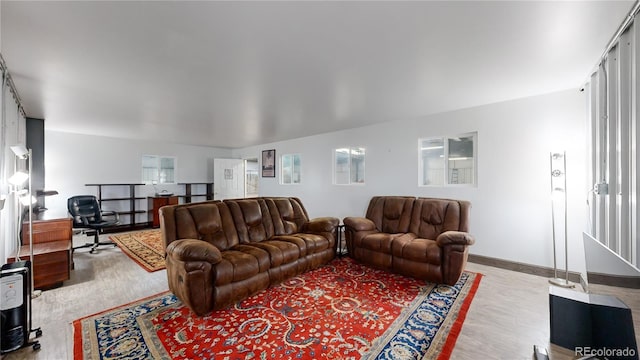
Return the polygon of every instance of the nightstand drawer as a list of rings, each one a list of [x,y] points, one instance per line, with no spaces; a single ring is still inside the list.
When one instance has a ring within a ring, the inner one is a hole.
[[[58,218],[56,219],[40,220],[40,219],[32,221],[33,239],[33,280],[35,289],[47,289],[62,285],[63,281],[70,279],[70,275],[72,260],[72,223],[71,218]],[[23,223],[23,244],[19,250],[19,257],[23,260],[30,260],[29,231],[29,227],[28,223]],[[8,263],[14,262],[16,257],[15,253],[7,259]]]

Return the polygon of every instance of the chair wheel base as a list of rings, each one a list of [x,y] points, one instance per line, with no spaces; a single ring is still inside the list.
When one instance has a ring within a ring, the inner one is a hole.
[[[98,242],[96,243],[86,243],[83,245],[77,247],[73,247],[72,250],[74,251],[77,249],[85,248],[89,247],[91,248],[89,251],[90,254],[94,254],[98,252],[98,248],[99,246],[103,246],[112,245],[113,247],[117,247],[117,243],[111,242]]]

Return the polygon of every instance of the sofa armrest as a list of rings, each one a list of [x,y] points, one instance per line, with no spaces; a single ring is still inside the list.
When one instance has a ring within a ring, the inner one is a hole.
[[[371,231],[376,230],[375,224],[370,220],[366,218],[360,217],[347,217],[342,221],[346,226],[356,231]]]
[[[314,233],[327,232],[331,232],[335,231],[335,229],[339,224],[339,219],[332,217],[321,217],[312,219],[303,225],[302,230]]]
[[[467,246],[475,244],[475,238],[467,232],[453,231],[446,231],[438,236],[436,240],[438,246],[443,247],[449,245],[463,245]]]
[[[222,259],[221,252],[216,247],[209,243],[201,240],[193,239],[180,239],[182,240],[177,240],[168,245],[166,251],[167,256],[169,256],[173,258],[184,262],[195,261],[204,261],[213,264],[218,264]]]

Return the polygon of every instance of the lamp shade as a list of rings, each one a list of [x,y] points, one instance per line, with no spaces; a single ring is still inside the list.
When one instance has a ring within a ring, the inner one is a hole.
[[[23,145],[16,145],[10,147],[12,151],[15,155],[17,157],[20,159],[27,159],[29,154],[29,150]]]
[[[25,183],[29,177],[30,176],[26,173],[22,171],[19,171],[15,173],[10,177],[7,180],[9,183],[15,186],[19,186]]]
[[[37,199],[33,196],[30,195],[30,193],[28,193],[21,195],[19,198],[20,202],[23,206],[27,206],[30,204],[35,204],[37,201]]]

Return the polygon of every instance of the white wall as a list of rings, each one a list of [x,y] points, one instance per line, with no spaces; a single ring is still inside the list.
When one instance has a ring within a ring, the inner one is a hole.
[[[569,269],[584,272],[584,258],[581,238],[586,219],[586,115],[583,95],[577,89],[429,116],[419,119],[394,122],[257,146],[233,151],[233,157],[252,158],[259,157],[262,150],[275,148],[277,157],[288,152],[301,154],[302,180],[301,185],[279,185],[279,178],[261,178],[259,189],[262,196],[299,196],[312,217],[323,216],[363,216],[370,198],[375,195],[403,195],[465,199],[472,202],[471,219],[471,232],[477,240],[470,253],[537,265],[552,267],[549,151],[567,150],[570,258]],[[418,187],[418,138],[466,133],[478,131],[478,186],[471,188],[452,187],[444,188]],[[343,146],[366,146],[366,184],[349,186],[332,185],[332,154],[334,149]],[[564,254],[560,251],[558,264],[563,264]]]
[[[177,182],[202,182],[213,181],[212,165],[214,157],[229,157],[231,151],[227,149],[197,146],[182,145],[163,142],[137,141],[105,137],[82,135],[45,130],[45,185],[47,190],[57,190],[60,194],[46,198],[46,206],[51,212],[66,213],[66,201],[70,196],[87,194],[97,195],[96,188],[84,186],[88,183],[140,183],[142,178],[141,161],[142,155],[177,156]],[[108,188],[103,196],[128,196],[128,190],[125,186],[120,188]],[[156,189],[172,191],[177,194],[184,194],[184,187],[175,185],[158,185]],[[152,185],[137,187],[136,195],[147,196],[157,192]],[[121,204],[109,202],[102,205],[108,211],[110,206],[128,206],[126,202]],[[140,200],[140,209],[146,209],[146,202]],[[147,217],[142,215],[141,220]]]
[[[372,195],[405,195],[465,199],[472,202],[471,231],[478,241],[471,249],[472,253],[535,265],[552,266],[551,223],[549,184],[549,151],[566,149],[568,157],[570,270],[584,271],[584,259],[581,234],[586,227],[586,116],[583,96],[578,89],[429,116],[425,118],[399,121],[234,150],[152,142],[137,141],[46,131],[45,156],[46,188],[58,190],[60,194],[46,199],[48,209],[66,212],[66,198],[78,194],[95,194],[95,189],[86,187],[85,183],[118,183],[139,182],[141,177],[140,161],[143,154],[174,156],[178,158],[178,182],[212,181],[212,158],[261,158],[261,150],[276,149],[277,156],[288,153],[300,154],[302,161],[302,183],[298,185],[279,185],[279,178],[260,178],[260,195],[299,196],[312,216],[363,216]],[[418,186],[418,138],[423,137],[459,134],[478,131],[478,186],[471,188],[434,188]],[[366,185],[332,186],[333,149],[345,146],[366,146]],[[152,195],[155,191],[152,186],[143,186],[141,196]],[[182,193],[180,187],[160,186],[161,189]],[[562,246],[558,246],[560,265],[563,258]]]

